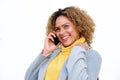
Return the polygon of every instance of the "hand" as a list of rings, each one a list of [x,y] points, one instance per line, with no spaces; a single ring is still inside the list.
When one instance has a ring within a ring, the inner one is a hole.
[[[57,36],[53,33],[49,33],[49,35],[45,38],[44,43],[44,48],[42,54],[45,55],[51,52],[57,48],[60,44],[59,42],[56,46],[54,43],[54,39],[52,38],[55,37]],[[53,36],[53,37],[52,37],[52,36]]]

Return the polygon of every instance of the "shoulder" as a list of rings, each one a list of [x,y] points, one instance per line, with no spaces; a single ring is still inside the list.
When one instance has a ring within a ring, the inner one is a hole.
[[[90,65],[93,67],[94,66],[94,67],[97,66],[95,67],[99,66],[100,67],[101,66],[102,58],[98,51],[91,49],[87,50],[86,53],[87,65],[91,66]],[[95,65],[93,65],[93,64],[94,64]]]
[[[86,51],[86,57],[89,58],[102,60],[102,58],[99,52],[93,49],[90,49]]]
[[[90,79],[93,80],[93,78],[96,78],[98,77],[100,70],[101,66],[102,58],[98,51],[91,49],[87,50],[86,52],[87,66],[88,74]],[[94,77],[91,76],[95,75],[94,76]],[[97,77],[95,77],[95,76],[96,76]]]

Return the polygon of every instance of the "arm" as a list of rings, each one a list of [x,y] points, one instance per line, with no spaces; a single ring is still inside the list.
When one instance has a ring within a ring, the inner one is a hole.
[[[29,67],[25,75],[25,80],[36,80],[37,76],[38,75],[36,75],[41,64],[46,61],[49,57],[51,55],[45,56],[44,56],[41,54],[40,53],[37,57],[32,63]]]
[[[60,43],[56,45],[54,44],[54,40],[52,36],[56,37],[54,33],[51,33],[47,36],[46,37],[44,41],[44,47],[42,53],[41,51],[41,55],[40,53],[39,55],[30,66],[26,73],[25,78],[25,80],[37,80],[36,77],[37,79],[37,74],[40,67],[42,63],[46,62],[49,58],[50,56],[53,52],[54,51],[57,49],[60,44]]]

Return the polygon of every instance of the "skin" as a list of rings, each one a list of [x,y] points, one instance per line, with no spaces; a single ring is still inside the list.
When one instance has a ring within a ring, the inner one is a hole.
[[[79,33],[79,31],[78,31],[76,26],[69,20],[68,19],[67,17],[60,15],[62,16],[60,16],[56,19],[55,30],[53,32],[49,33],[49,35],[45,38],[44,43],[43,55],[44,55],[48,54],[54,50],[61,44],[65,47],[67,47],[73,44],[74,42],[80,38]],[[60,43],[56,45],[54,44],[54,40],[52,36],[56,37],[57,36],[60,42]],[[79,44],[77,44],[77,46],[81,46],[86,49],[85,45],[81,43]]]
[[[78,30],[77,30],[75,25],[64,16],[60,16],[56,19],[55,32],[62,45],[66,47],[71,45],[72,44],[77,40],[80,38],[79,35]]]

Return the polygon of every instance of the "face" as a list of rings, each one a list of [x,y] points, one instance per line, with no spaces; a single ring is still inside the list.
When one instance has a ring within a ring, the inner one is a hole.
[[[77,40],[80,38],[79,35],[79,33],[76,26],[69,20],[68,19],[68,18],[64,16],[60,16],[56,19],[55,32],[58,38],[62,44],[62,45],[66,47],[71,45],[72,44]]]

